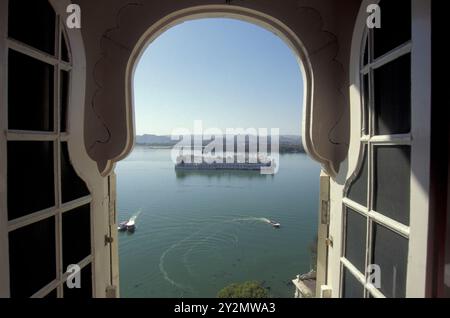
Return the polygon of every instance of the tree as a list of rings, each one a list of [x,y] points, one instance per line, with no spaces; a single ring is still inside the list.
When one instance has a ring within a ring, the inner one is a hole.
[[[248,281],[243,283],[237,284],[239,283],[234,283],[224,288],[218,293],[217,297],[220,298],[269,298],[269,293],[267,289],[262,286],[260,282],[254,281]]]

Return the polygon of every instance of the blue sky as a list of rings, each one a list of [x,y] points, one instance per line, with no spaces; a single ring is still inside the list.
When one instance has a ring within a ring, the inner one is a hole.
[[[172,129],[181,127],[193,130],[194,120],[202,120],[205,128],[217,127],[223,130],[227,128],[280,128],[280,134],[300,134],[303,93],[303,86],[300,68],[293,52],[278,36],[258,26],[245,22],[229,19],[204,19],[186,22],[169,29],[148,46],[137,66],[134,81],[136,134],[171,135]]]

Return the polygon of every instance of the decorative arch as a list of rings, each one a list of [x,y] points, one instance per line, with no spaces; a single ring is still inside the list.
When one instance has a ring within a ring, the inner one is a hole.
[[[311,66],[308,62],[305,48],[293,31],[279,21],[268,16],[248,9],[237,8],[233,6],[202,6],[181,10],[168,16],[150,27],[141,37],[135,47],[131,55],[127,68],[126,78],[127,88],[126,100],[127,104],[127,110],[131,111],[129,125],[135,124],[130,120],[134,113],[133,86],[134,73],[137,66],[142,55],[150,44],[166,31],[171,28],[186,21],[207,18],[219,18],[226,17],[251,23],[259,26],[274,33],[284,41],[291,49],[297,58],[299,64],[304,85],[304,96],[303,105],[311,105],[311,86],[307,84],[312,82],[312,75]],[[133,146],[134,140],[127,145],[126,154],[130,152]],[[310,113],[305,110],[304,115]],[[305,120],[309,121],[309,117]]]
[[[273,16],[257,10],[234,5],[203,5],[184,8],[171,12],[160,11],[161,18],[145,4],[140,2],[132,3],[128,2],[117,10],[115,26],[106,30],[102,35],[100,58],[94,63],[91,82],[96,86],[95,90],[87,101],[86,133],[85,142],[88,153],[97,163],[100,173],[105,176],[113,170],[114,164],[127,156],[134,146],[133,88],[132,84],[135,67],[146,47],[163,32],[177,24],[193,19],[217,17],[225,17],[243,20],[258,25],[275,33],[293,50],[298,58],[302,72],[305,88],[304,92],[302,134],[304,146],[310,156],[322,164],[324,170],[333,177],[337,175],[341,163],[347,155],[348,141],[348,122],[346,74],[344,65],[336,60],[339,49],[337,37],[324,29],[324,22],[320,13],[317,9],[298,4],[290,17],[283,17],[290,22],[290,26]],[[265,8],[269,13],[272,8]]]

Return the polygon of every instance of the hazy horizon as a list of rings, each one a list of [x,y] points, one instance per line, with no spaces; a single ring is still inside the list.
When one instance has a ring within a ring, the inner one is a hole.
[[[173,134],[164,134],[162,135],[150,133],[147,133],[143,134],[136,134],[136,136],[148,136],[165,137],[169,137]],[[302,135],[300,133],[299,135],[293,134],[280,134],[280,136],[289,136],[298,137],[302,137]],[[186,136],[190,136],[188,135],[194,136],[194,134],[184,135]],[[225,136],[226,136],[226,134],[222,135]],[[248,134],[245,135],[248,136]],[[235,136],[237,136],[236,134]]]

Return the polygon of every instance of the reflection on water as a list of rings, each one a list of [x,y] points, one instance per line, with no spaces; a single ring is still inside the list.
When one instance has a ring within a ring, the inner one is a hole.
[[[198,176],[210,179],[220,179],[224,178],[228,179],[233,178],[252,179],[256,178],[261,179],[270,178],[274,178],[274,175],[261,174],[259,171],[242,171],[238,170],[228,171],[201,170],[185,170],[187,171],[179,170],[175,170],[176,178],[179,179],[186,179],[190,177],[194,177]]]
[[[291,281],[297,274],[309,271],[310,265],[309,246],[316,236],[320,168],[303,155],[282,155],[279,173],[273,176],[250,171],[176,171],[170,157],[170,150],[136,148],[128,158],[117,165],[118,210],[120,220],[126,220],[141,211],[136,221],[137,228],[135,234],[119,233],[121,297],[215,297],[218,291],[231,283],[252,280],[261,281],[273,297],[292,297],[294,292]],[[267,220],[274,220],[282,224],[279,230],[273,228]]]

